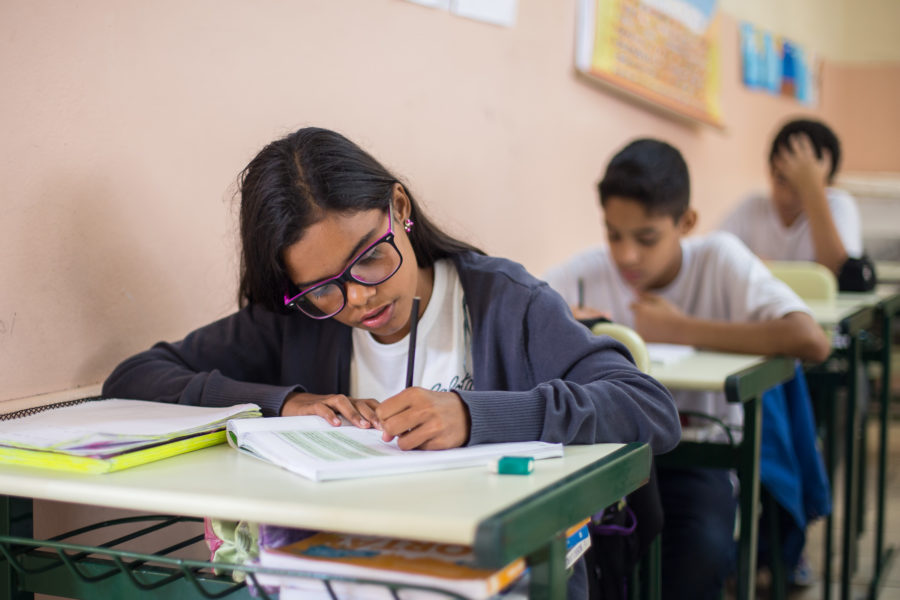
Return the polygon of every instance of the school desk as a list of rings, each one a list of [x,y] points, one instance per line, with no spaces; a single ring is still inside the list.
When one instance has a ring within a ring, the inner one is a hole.
[[[858,539],[864,527],[866,456],[866,403],[861,396],[866,388],[865,382],[859,379],[860,369],[866,360],[878,361],[880,367],[882,382],[880,388],[880,447],[877,476],[877,508],[875,528],[875,564],[870,585],[870,598],[876,597],[884,573],[893,553],[893,548],[884,549],[886,461],[890,391],[891,352],[890,343],[893,318],[900,310],[900,297],[888,288],[880,287],[873,293],[840,293],[834,303],[808,302],[816,320],[834,336],[835,348],[830,359],[822,367],[810,369],[808,373],[811,386],[820,388],[825,401],[820,403],[825,429],[825,456],[830,481],[834,481],[837,439],[835,390],[839,385],[847,390],[844,457],[845,469],[843,494],[845,515],[842,529],[840,594],[842,599],[850,598],[851,576],[857,569]],[[825,580],[830,582],[832,570],[830,557],[833,551],[833,515],[828,515],[825,524],[825,548],[823,574]],[[831,596],[830,586],[825,586],[824,593],[826,600]]]
[[[33,498],[167,514],[262,522],[286,526],[405,538],[473,546],[477,562],[484,567],[500,567],[520,556],[527,556],[531,565],[531,598],[563,599],[566,591],[565,529],[617,501],[647,481],[652,454],[645,443],[567,446],[563,458],[536,461],[534,472],[526,476],[497,475],[484,468],[451,469],[427,473],[316,483],[220,445],[114,473],[86,475],[0,465],[0,549],[9,558],[17,544],[58,548],[51,542],[31,541],[31,524],[14,521],[16,514],[29,513]],[[86,577],[76,577],[60,560],[47,552],[16,555],[14,567],[0,558],[0,599],[16,599],[16,579],[27,591],[79,598],[178,598],[201,597],[189,569],[197,563],[146,554],[122,554],[113,549],[100,549],[97,560],[81,559],[76,566]],[[116,569],[116,560],[135,564],[141,581],[164,586],[138,593],[127,565]],[[215,594],[228,588],[230,582],[207,577],[201,583]],[[96,582],[83,581],[108,570],[113,574]],[[245,587],[228,597],[250,599]],[[141,561],[157,559],[153,569],[143,567]],[[36,572],[17,572],[23,566]]]
[[[889,284],[900,284],[900,261],[875,261],[875,269],[877,280],[882,283]]]
[[[740,482],[740,515],[756,515],[760,497],[759,475],[761,432],[761,395],[768,389],[790,379],[794,373],[793,359],[703,351],[699,351],[678,361],[666,364],[651,363],[650,374],[671,390],[688,390],[724,392],[728,401],[743,403],[744,413],[743,435],[741,441],[733,446],[720,443],[693,442],[684,440],[670,453],[658,456],[656,460],[660,466],[691,466],[736,469]],[[755,599],[758,518],[740,518],[737,584],[737,600]]]

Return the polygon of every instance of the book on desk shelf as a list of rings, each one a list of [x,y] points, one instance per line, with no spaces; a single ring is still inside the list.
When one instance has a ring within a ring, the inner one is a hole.
[[[318,533],[313,536],[281,548],[262,549],[259,565],[269,568],[305,570],[316,573],[318,578],[308,578],[263,574],[258,575],[260,583],[280,588],[280,600],[333,600],[322,578],[329,576],[340,576],[389,582],[398,585],[418,585],[451,591],[470,598],[498,600],[526,600],[528,596],[528,570],[524,559],[518,559],[500,570],[472,568],[473,555],[470,547],[465,546],[377,537],[327,533]],[[329,580],[331,591],[338,600],[396,600],[386,585],[339,580]],[[589,523],[591,519],[587,518],[566,530],[566,569],[571,568],[590,546]],[[441,592],[401,587],[396,590],[398,600],[444,600],[449,597]]]
[[[78,400],[35,406],[7,413],[0,413],[0,464],[11,464],[85,473],[102,473],[120,470],[225,442],[225,424],[228,420],[261,416],[256,404],[243,404],[226,407],[200,407],[138,400],[86,398]]]
[[[563,445],[538,441],[486,444],[434,451],[418,450],[401,450],[395,440],[388,442],[381,441],[382,432],[375,429],[362,429],[347,423],[336,427],[318,416],[296,416],[292,417],[274,417],[256,420],[232,420],[227,423],[228,441],[234,448],[315,481],[321,481],[419,472],[440,469],[491,465],[502,456],[527,456],[536,459],[563,457]]]
[[[332,593],[329,592],[323,580],[308,580],[297,587],[281,587],[278,596],[279,600],[458,600],[457,596],[444,591],[432,591],[416,588],[398,587],[393,590],[384,584],[373,583],[369,584],[329,580]],[[490,596],[485,600],[528,600],[530,579],[527,571],[504,590]]]
[[[591,545],[590,531],[589,530],[590,516],[569,528],[566,532],[566,569],[571,568],[575,563],[587,550]]]
[[[322,576],[348,577],[389,583],[421,586],[450,591],[475,600],[490,598],[508,588],[527,570],[524,558],[518,558],[498,570],[473,567],[474,555],[471,547],[460,545],[373,536],[321,532],[282,548],[261,548],[259,563],[261,567],[304,571]],[[378,584],[347,581],[333,581],[329,583],[339,599],[391,598],[389,588]],[[262,577],[263,583],[280,585],[282,592],[303,590],[306,594],[328,593],[322,579],[279,575]],[[400,593],[402,599],[440,598],[440,594],[409,588]]]

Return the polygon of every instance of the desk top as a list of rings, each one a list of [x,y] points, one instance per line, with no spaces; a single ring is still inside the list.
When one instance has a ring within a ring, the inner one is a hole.
[[[672,390],[684,389],[706,391],[724,391],[725,381],[727,376],[761,364],[766,360],[763,356],[698,350],[698,351],[680,360],[667,364],[651,363],[650,374],[666,387]]]
[[[297,527],[416,539],[477,546],[487,546],[481,555],[491,562],[507,560],[534,550],[526,545],[507,551],[510,536],[532,536],[537,544],[637,488],[649,475],[650,452],[645,443],[567,446],[564,458],[537,460],[533,474],[526,476],[497,475],[484,468],[449,469],[428,473],[315,483],[222,445],[117,472],[100,475],[84,475],[0,464],[0,488],[2,494],[162,513],[261,522]]]
[[[896,295],[896,291],[889,288],[880,287],[872,292],[840,292],[833,302],[808,300],[806,302],[812,312],[814,317],[819,324],[826,328],[831,328],[838,324],[841,320],[864,308],[873,308],[880,302],[887,300]]]
[[[900,261],[879,261],[875,260],[875,269],[878,281],[886,283],[900,283]]]

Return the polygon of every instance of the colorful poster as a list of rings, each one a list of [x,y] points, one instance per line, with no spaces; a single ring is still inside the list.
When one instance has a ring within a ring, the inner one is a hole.
[[[580,72],[593,79],[610,84],[633,95],[681,115],[709,124],[721,126],[720,83],[720,48],[717,0],[580,0],[576,41],[576,67]]]
[[[818,98],[819,61],[816,55],[791,41],[763,30],[749,23],[741,23],[741,52],[743,67],[743,83],[749,88],[761,90],[774,94],[794,98],[807,105],[816,105]]]

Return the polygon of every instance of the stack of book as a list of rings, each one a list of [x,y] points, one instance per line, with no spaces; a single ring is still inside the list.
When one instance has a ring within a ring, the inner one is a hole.
[[[517,559],[499,569],[486,569],[473,566],[474,556],[471,547],[452,544],[326,532],[319,532],[298,542],[277,548],[261,548],[259,563],[261,567],[310,573],[310,577],[262,574],[258,577],[261,584],[280,588],[280,600],[395,600],[392,587],[400,600],[443,600],[454,597],[446,592],[473,600],[499,599],[508,600],[526,599],[528,595],[528,569],[524,558]],[[590,545],[588,518],[567,530],[566,568],[571,567]]]
[[[13,464],[87,473],[102,473],[119,470],[225,442],[225,423],[232,419],[262,416],[256,404],[243,404],[220,408],[191,406],[136,400],[90,398],[31,407],[0,414],[0,464]]]

